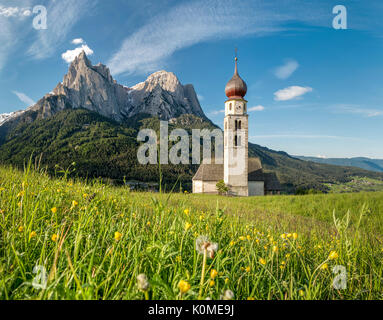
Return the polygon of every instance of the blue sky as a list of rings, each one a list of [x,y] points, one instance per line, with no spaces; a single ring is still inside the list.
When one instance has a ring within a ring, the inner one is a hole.
[[[250,114],[249,141],[278,150],[282,150],[294,155],[337,157],[363,156],[383,159],[383,18],[383,1],[323,0],[228,1],[218,0],[161,1],[111,0],[58,0],[54,1],[34,0],[0,0],[0,114],[23,109],[49,92],[61,81],[77,48],[85,48],[94,64],[101,62],[108,65],[119,83],[130,86],[144,80],[150,73],[163,69],[174,72],[183,84],[192,83],[200,97],[200,102],[207,116],[220,126],[223,122],[224,88],[233,73],[234,48],[239,47],[239,73],[247,83]],[[347,30],[333,29],[333,7],[342,3],[347,9]],[[36,5],[46,6],[48,15],[46,30],[36,30],[32,23],[37,14],[31,12]]]

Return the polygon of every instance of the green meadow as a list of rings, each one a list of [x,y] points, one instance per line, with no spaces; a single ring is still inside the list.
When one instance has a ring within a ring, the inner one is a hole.
[[[376,192],[237,198],[209,195],[196,195],[184,193],[135,193],[124,187],[116,187],[104,184],[100,181],[84,182],[62,177],[52,178],[43,172],[34,171],[27,168],[22,172],[11,167],[0,167],[0,299],[231,299],[251,300],[258,299],[383,299],[383,293],[383,192]]]

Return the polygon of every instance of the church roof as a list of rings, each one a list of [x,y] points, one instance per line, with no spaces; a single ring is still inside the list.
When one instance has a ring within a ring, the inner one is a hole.
[[[264,181],[266,191],[281,191],[282,189],[279,181],[275,173],[271,172],[264,173],[262,167],[261,162],[259,158],[248,158],[248,181]],[[224,165],[212,163],[213,164],[201,164],[194,177],[193,178],[194,181],[212,181],[217,182],[224,179]]]
[[[244,80],[239,76],[237,62],[237,56],[235,59],[235,69],[233,77],[230,79],[225,88],[225,92],[226,96],[230,99],[243,99],[247,92],[247,86]]]

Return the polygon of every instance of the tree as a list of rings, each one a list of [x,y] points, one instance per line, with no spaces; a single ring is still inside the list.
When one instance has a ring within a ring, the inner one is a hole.
[[[217,190],[220,195],[227,194],[227,193],[229,190],[229,189],[226,185],[224,181],[225,180],[220,180],[216,185]]]

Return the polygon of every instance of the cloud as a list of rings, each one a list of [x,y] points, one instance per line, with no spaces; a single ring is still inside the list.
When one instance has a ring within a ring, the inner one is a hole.
[[[68,0],[64,1],[52,1],[47,8],[47,21],[48,25],[46,30],[40,30],[36,33],[37,36],[33,44],[28,48],[28,54],[35,59],[43,59],[52,56],[59,46],[66,41],[66,36],[74,26],[90,8],[95,2],[88,0]]]
[[[219,0],[197,0],[183,3],[159,12],[156,16],[150,18],[147,23],[127,37],[123,42],[119,50],[111,57],[107,63],[114,75],[125,73],[147,73],[163,68],[170,56],[178,50],[206,41],[241,37],[251,34],[265,35],[287,29],[286,24],[287,22],[296,20],[317,25],[326,25],[326,20],[323,14],[327,8],[322,9],[314,2],[310,1],[310,8],[306,1],[296,0],[283,1],[278,2],[278,14],[276,14],[276,4],[268,1],[259,0],[245,1],[227,0],[224,4]],[[316,15],[311,14],[316,11]]]
[[[261,111],[265,110],[265,107],[261,105],[257,105],[259,106],[256,106],[248,108],[249,113],[250,112],[257,111]]]
[[[306,139],[321,139],[340,140],[347,140],[358,141],[362,141],[363,139],[352,137],[339,136],[329,135],[297,134],[274,134],[270,135],[262,135],[252,136],[248,138],[255,139]]]
[[[208,113],[210,114],[213,115],[218,115],[222,113],[225,113],[225,109],[221,109],[219,110],[214,111]]]
[[[363,108],[362,106],[356,105],[339,104],[334,106],[333,107],[334,111],[339,113],[356,114],[361,115],[365,117],[371,118],[374,117],[383,116],[383,109],[377,109]]]
[[[77,39],[73,39],[71,43],[77,45],[83,44],[84,42],[85,41],[81,38],[75,38]]]
[[[297,61],[293,60],[287,60],[285,64],[275,69],[274,73],[276,77],[283,80],[288,78],[298,69],[299,65]]]
[[[89,46],[85,44],[80,47],[78,47],[73,50],[68,50],[61,55],[63,60],[67,62],[67,63],[71,63],[83,50],[85,52],[88,57],[94,53],[92,49],[88,47]]]
[[[27,105],[28,106],[34,105],[36,102],[25,94],[21,92],[16,91],[12,91],[20,100],[21,101]]]
[[[203,101],[204,100],[204,96],[203,96],[199,94],[197,94],[197,97],[199,101]]]
[[[310,87],[291,86],[289,87],[284,89],[278,90],[278,91],[274,93],[274,100],[279,101],[285,101],[294,99],[304,95],[305,94],[314,90]]]

